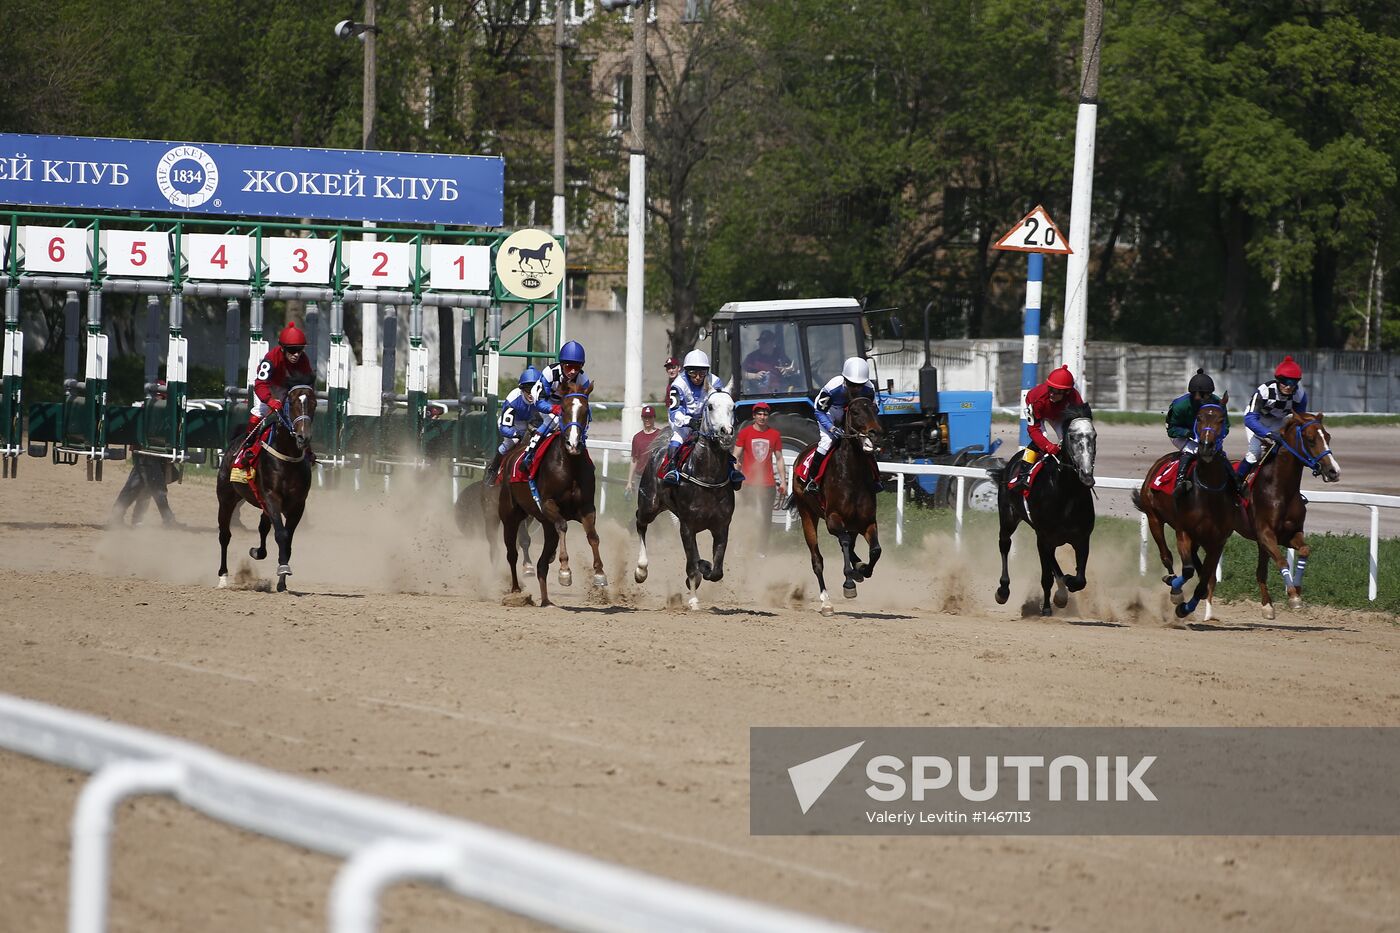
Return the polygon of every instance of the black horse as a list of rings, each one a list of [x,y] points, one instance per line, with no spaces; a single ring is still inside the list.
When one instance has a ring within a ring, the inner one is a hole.
[[[1013,470],[1022,465],[1019,452],[1007,466],[998,482],[1002,573],[995,597],[998,604],[1007,603],[1009,592],[1008,556],[1014,531],[1023,520],[1035,530],[1041,566],[1041,582],[1043,593],[1042,616],[1051,616],[1051,583],[1057,584],[1053,604],[1061,609],[1068,604],[1067,590],[1075,593],[1086,586],[1085,573],[1095,516],[1093,498],[1096,431],[1089,406],[1072,406],[1066,410],[1061,435],[1064,439],[1061,454],[1045,456],[1045,462],[1026,497],[1019,486],[1013,490],[1007,486]],[[1055,548],[1066,543],[1074,547],[1077,573],[1067,578],[1056,561]],[[1030,467],[1024,467],[1022,483],[1029,479]]]
[[[230,469],[237,445],[226,451],[217,474],[216,489],[219,505],[218,520],[221,555],[218,586],[222,588],[228,585],[227,550],[231,536],[230,523],[233,512],[240,501],[246,501],[262,509],[259,525],[260,544],[249,551],[251,557],[258,561],[267,557],[266,541],[269,529],[273,529],[278,549],[277,592],[286,591],[286,577],[291,575],[290,559],[293,536],[302,516],[311,485],[311,460],[310,445],[317,398],[314,386],[300,385],[288,389],[281,409],[274,414],[271,434],[253,457],[253,475],[248,483],[233,483],[230,479]]]
[[[686,576],[689,609],[699,609],[698,589],[703,579],[716,583],[723,578],[723,562],[736,496],[730,480],[731,454],[734,438],[734,401],[728,393],[716,390],[707,400],[697,439],[682,472],[682,482],[674,487],[664,485],[657,479],[658,463],[667,446],[658,443],[651,451],[639,482],[636,521],[640,544],[634,578],[640,584],[648,578],[646,535],[649,524],[663,511],[669,511],[677,517],[686,559]],[[712,537],[712,561],[699,559],[696,535],[707,530]]]

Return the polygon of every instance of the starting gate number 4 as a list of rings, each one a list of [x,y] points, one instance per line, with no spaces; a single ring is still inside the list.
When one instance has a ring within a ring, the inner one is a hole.
[[[186,235],[183,244],[184,257],[188,260],[188,273],[191,278],[204,280],[247,281],[251,278],[251,241],[247,236],[191,233]]]

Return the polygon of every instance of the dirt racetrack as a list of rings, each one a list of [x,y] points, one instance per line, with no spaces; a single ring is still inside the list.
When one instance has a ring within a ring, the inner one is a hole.
[[[194,482],[172,489],[172,503],[189,530],[102,528],[125,471],[88,484],[78,469],[25,460],[18,479],[0,482],[0,690],[192,740],[268,767],[415,804],[689,882],[877,929],[1396,930],[1400,915],[1400,838],[1082,837],[753,838],[748,834],[748,729],[755,725],[1400,725],[1400,629],[1393,618],[1310,608],[1261,624],[1252,605],[1224,605],[1221,625],[1193,632],[1167,628],[1164,596],[1139,586],[1134,554],[1095,554],[1088,588],[1056,619],[1023,618],[1015,603],[1032,588],[1022,565],[1007,608],[992,603],[995,542],[971,540],[965,559],[949,559],[933,545],[887,549],[876,576],[833,620],[817,616],[807,559],[792,540],[762,563],[741,537],[731,547],[726,581],[701,591],[708,612],[666,608],[680,587],[679,543],[666,521],[654,526],[650,581],[631,584],[632,539],[613,515],[601,525],[610,591],[589,594],[581,533],[571,533],[577,583],[552,589],[558,608],[503,607],[504,575],[456,532],[444,489],[395,480],[394,495],[315,491],[294,553],[290,595],[263,592],[273,566],[246,558],[254,534],[235,531],[231,564],[242,585],[218,591],[213,486]],[[333,861],[211,823],[168,801],[141,800],[123,810],[116,835],[111,929],[129,931],[322,930]],[[81,775],[0,751],[0,931],[61,930],[66,906],[68,826]],[[399,889],[387,898],[384,930],[517,929],[525,925],[424,888]]]

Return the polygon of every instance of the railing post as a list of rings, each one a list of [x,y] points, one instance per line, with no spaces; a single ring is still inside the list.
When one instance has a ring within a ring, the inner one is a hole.
[[[447,877],[461,865],[461,855],[455,847],[445,842],[426,842],[396,839],[383,839],[369,845],[347,860],[336,876],[331,895],[329,926],[330,933],[373,933],[377,930],[380,896],[392,883],[411,880],[438,881]]]
[[[72,824],[72,857],[69,898],[69,933],[105,933],[110,873],[110,839],[117,807],[127,798],[142,794],[172,794],[185,779],[186,766],[176,761],[127,760],[114,762],[103,767],[87,782],[79,797]]]
[[[1378,595],[1378,549],[1379,527],[1379,507],[1372,504],[1369,508],[1371,514],[1369,552],[1368,591],[1368,600],[1374,602]]]
[[[964,516],[965,483],[966,477],[959,474],[956,478],[956,492],[957,500],[955,508],[955,546],[957,550],[961,551],[961,544]]]
[[[606,512],[607,490],[608,485],[607,480],[610,463],[610,457],[611,449],[606,447],[603,451],[603,481],[601,485],[599,507],[599,514],[603,514]]]
[[[1148,535],[1148,523],[1145,513],[1140,519],[1140,542],[1139,571],[1140,575],[1145,576],[1147,571]]]
[[[906,477],[903,471],[896,473],[896,545],[902,545],[903,541],[905,498],[905,491]]]

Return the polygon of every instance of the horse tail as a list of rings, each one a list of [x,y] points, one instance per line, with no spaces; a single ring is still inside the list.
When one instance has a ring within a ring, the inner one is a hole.
[[[1146,513],[1146,509],[1141,500],[1141,496],[1140,489],[1132,489],[1130,498],[1135,508],[1139,511]]]

